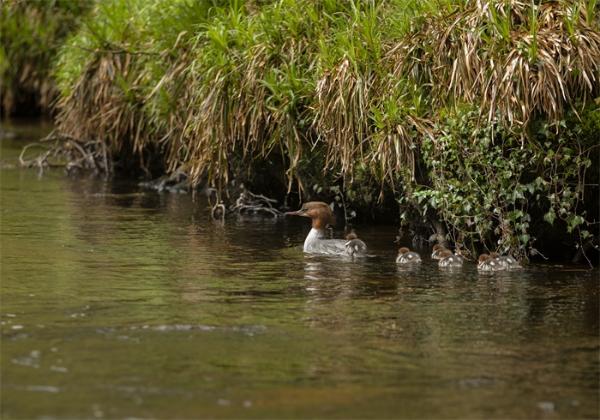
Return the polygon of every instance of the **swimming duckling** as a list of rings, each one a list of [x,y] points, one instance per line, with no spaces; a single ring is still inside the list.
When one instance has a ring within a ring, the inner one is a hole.
[[[431,257],[432,259],[437,260],[441,259],[440,255],[440,253],[447,249],[442,245],[440,244],[435,244],[433,247]]]
[[[518,269],[523,267],[520,264],[515,258],[510,255],[508,255],[502,256],[495,252],[490,253],[490,255],[495,261],[505,267],[505,269]]]
[[[501,271],[506,270],[505,265],[501,263],[494,257],[488,254],[482,254],[479,256],[477,268],[480,271],[490,272],[495,271]]]
[[[439,253],[440,258],[438,262],[438,266],[443,268],[450,267],[462,267],[463,263],[463,257],[454,254],[449,250],[445,249]]]
[[[418,253],[411,251],[406,247],[400,247],[398,255],[396,259],[396,263],[401,264],[412,264],[421,262],[421,258]]]
[[[352,230],[351,232],[346,235],[346,241],[345,246],[346,254],[353,257],[356,256],[362,256],[366,255],[367,247],[365,243],[357,237],[356,233]]]

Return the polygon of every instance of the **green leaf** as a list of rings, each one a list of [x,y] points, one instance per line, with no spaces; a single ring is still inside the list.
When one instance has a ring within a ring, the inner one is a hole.
[[[550,209],[543,217],[545,221],[552,225],[556,217],[556,215],[553,209]]]
[[[584,221],[585,221],[583,217],[578,215],[574,215],[568,219],[568,224],[567,231],[570,233],[578,226],[584,223]]]

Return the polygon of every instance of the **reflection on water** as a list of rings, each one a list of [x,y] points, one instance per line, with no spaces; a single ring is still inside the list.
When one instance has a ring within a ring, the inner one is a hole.
[[[228,220],[224,226],[209,220],[205,202],[194,202],[190,196],[142,191],[130,183],[67,178],[59,171],[39,173],[14,166],[23,139],[1,139],[1,279],[2,305],[0,313],[2,385],[1,408],[4,417],[473,417],[596,417],[598,413],[599,354],[598,273],[566,267],[531,267],[519,272],[480,275],[471,263],[460,270],[442,271],[428,258],[417,268],[398,267],[395,263],[395,226],[358,227],[374,256],[354,261],[303,255],[300,246],[309,227],[304,220]]]

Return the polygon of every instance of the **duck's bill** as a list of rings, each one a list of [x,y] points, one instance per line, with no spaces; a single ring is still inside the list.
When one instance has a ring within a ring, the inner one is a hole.
[[[298,211],[286,212],[283,214],[286,216],[290,216],[294,215],[299,216],[303,216],[304,214],[305,213],[301,210],[296,210]]]

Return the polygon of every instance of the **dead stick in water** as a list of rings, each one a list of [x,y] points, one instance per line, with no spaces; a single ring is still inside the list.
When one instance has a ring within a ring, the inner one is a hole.
[[[87,152],[76,142],[68,139],[67,144],[73,145],[81,154],[91,165],[95,171],[98,171],[98,168],[92,154]]]

